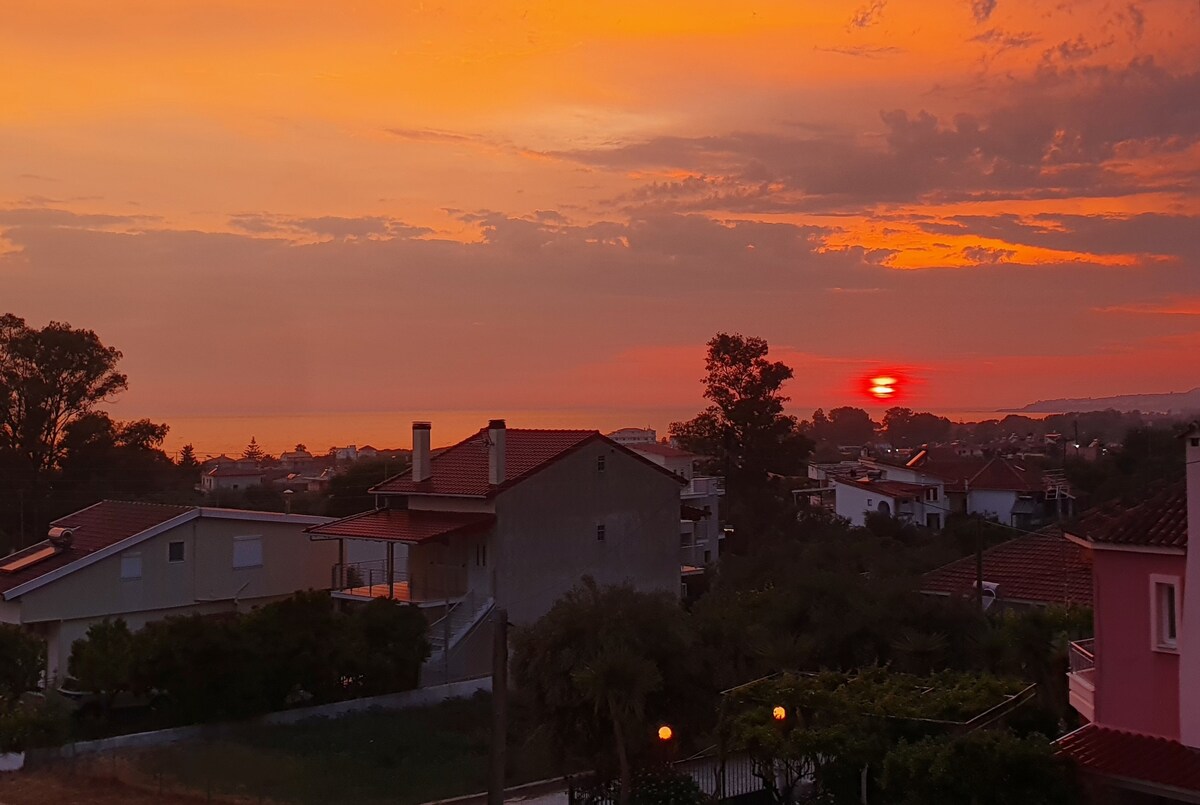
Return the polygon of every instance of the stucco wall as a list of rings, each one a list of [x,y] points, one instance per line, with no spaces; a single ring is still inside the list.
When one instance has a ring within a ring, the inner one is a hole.
[[[591,443],[496,497],[497,526],[491,551],[496,570],[497,605],[508,607],[510,622],[520,625],[532,622],[545,613],[560,596],[589,574],[603,585],[628,582],[641,591],[662,590],[677,594],[680,588],[679,545],[680,484],[667,475],[605,443]],[[597,472],[597,456],[605,455],[605,471]],[[597,525],[605,525],[605,541],[597,540]]]
[[[877,490],[867,490],[853,485],[838,483],[836,487],[835,500],[835,510],[838,515],[847,519],[854,525],[860,527],[865,525],[865,516],[868,511],[877,512],[880,501],[886,501],[889,508],[889,514],[894,516],[897,512],[895,500]]]
[[[1096,549],[1094,553],[1096,682],[1095,713],[1097,723],[1118,728],[1174,738],[1179,737],[1179,658],[1177,654],[1153,650],[1151,644],[1153,632],[1150,583],[1150,574],[1184,577],[1185,556]]]

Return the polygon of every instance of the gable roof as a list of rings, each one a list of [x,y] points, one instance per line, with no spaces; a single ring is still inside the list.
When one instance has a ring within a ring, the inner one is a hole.
[[[646,442],[644,443],[631,443],[624,446],[636,452],[670,458],[699,458],[696,454],[669,445],[656,442]]]
[[[928,450],[922,450],[902,467],[942,479],[949,491],[982,490],[1030,492],[1038,491],[1044,488],[1040,473],[1002,457],[984,458],[932,452]]]
[[[843,476],[831,476],[830,480],[837,484],[843,484],[878,493],[879,495],[893,499],[922,498],[926,489],[937,489],[935,485],[926,485],[889,480],[877,479],[862,479]]]
[[[496,520],[495,515],[489,513],[449,512],[402,509],[377,509],[306,529],[309,534],[319,538],[352,538],[418,544],[453,535],[472,533],[486,530]]]
[[[1142,782],[1195,795],[1200,794],[1200,749],[1191,748],[1178,741],[1089,724],[1057,740],[1058,754],[1070,757],[1083,771],[1120,780]]]
[[[1063,537],[1056,529],[1048,528],[1040,532],[1021,536],[990,548],[983,553],[983,580],[999,585],[999,597],[1004,600],[1093,607],[1093,576],[1088,550]],[[976,576],[975,556],[968,556],[924,574],[921,583],[921,592],[951,595],[974,595]]]
[[[0,571],[0,599],[10,600],[166,531],[200,517],[313,525],[329,521],[323,517],[272,512],[106,500],[51,522],[52,526],[72,530],[70,544],[57,546],[48,539],[0,559],[0,565],[52,547],[59,548],[54,554],[12,573]]]
[[[429,479],[414,483],[409,472],[384,481],[368,491],[378,494],[409,494],[489,498],[508,488],[592,442],[601,442],[628,455],[679,482],[683,482],[679,477],[657,464],[593,430],[564,430],[506,429],[505,444],[505,481],[497,485],[489,484],[488,429],[484,428],[472,436],[432,456],[430,462],[431,474]]]
[[[53,555],[13,573],[0,571],[0,596],[52,572],[145,531],[195,511],[194,507],[106,500],[53,521],[51,526],[71,529],[74,535],[69,544]],[[33,554],[53,545],[48,539],[3,558],[8,561]]]
[[[1186,550],[1188,541],[1187,502],[1186,483],[1181,480],[1169,485],[1147,500],[1131,508],[1105,507],[1091,511],[1065,530],[1074,537],[1097,544],[1115,547],[1128,546],[1180,549]]]

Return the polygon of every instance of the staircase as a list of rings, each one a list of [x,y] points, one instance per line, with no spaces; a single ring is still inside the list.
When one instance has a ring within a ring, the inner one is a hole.
[[[427,664],[431,664],[444,658],[445,651],[452,650],[494,607],[494,600],[490,597],[472,590],[451,605],[449,611],[441,618],[430,625],[428,635],[431,651]]]

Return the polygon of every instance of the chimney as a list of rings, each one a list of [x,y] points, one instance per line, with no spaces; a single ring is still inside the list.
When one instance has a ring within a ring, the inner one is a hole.
[[[1195,683],[1200,674],[1200,423],[1196,423],[1183,435],[1186,470],[1186,508],[1188,537],[1185,576],[1183,583],[1181,612],[1178,613],[1179,678],[1180,730],[1182,743],[1192,748],[1200,748],[1200,686]]]
[[[414,421],[412,425],[413,440],[411,478],[413,482],[420,482],[428,480],[431,475],[430,449],[431,441],[431,422]]]
[[[504,419],[494,419],[489,421],[488,434],[489,482],[493,485],[502,484],[505,478],[505,458],[506,424]]]

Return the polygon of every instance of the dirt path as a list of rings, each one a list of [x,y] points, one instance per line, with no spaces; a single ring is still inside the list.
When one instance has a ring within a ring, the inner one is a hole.
[[[205,797],[151,792],[112,779],[94,778],[78,775],[61,775],[47,771],[25,772],[0,774],[0,805],[198,805],[207,801]]]

